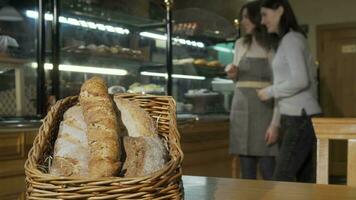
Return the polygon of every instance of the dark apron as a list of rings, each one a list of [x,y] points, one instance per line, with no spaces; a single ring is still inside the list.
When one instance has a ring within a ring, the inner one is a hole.
[[[277,155],[278,149],[277,145],[267,146],[265,140],[265,134],[273,115],[273,99],[265,102],[260,101],[257,95],[256,88],[248,88],[236,87],[232,103],[230,115],[230,143],[229,150],[230,154],[239,155],[262,156],[273,156]],[[240,61],[238,75],[238,81],[253,81],[272,82],[272,73],[267,58],[253,58],[245,57]]]

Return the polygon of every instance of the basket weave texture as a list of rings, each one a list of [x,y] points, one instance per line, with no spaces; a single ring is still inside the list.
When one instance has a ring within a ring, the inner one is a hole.
[[[121,97],[137,102],[157,121],[159,133],[168,143],[170,159],[163,168],[153,174],[143,177],[127,178],[119,177],[115,177],[92,179],[61,177],[53,176],[48,173],[49,159],[53,154],[54,144],[58,134],[59,125],[66,110],[78,102],[78,97],[68,97],[57,102],[51,109],[44,120],[34,141],[33,146],[29,153],[25,166],[27,189],[27,199],[41,200],[44,199],[88,199],[92,200],[107,199],[183,199],[182,175],[181,164],[183,159],[183,155],[180,145],[180,136],[177,130],[176,119],[175,102],[172,97],[124,94],[120,94]]]

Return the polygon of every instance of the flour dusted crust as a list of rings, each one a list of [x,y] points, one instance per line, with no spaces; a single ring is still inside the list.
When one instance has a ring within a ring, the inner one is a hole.
[[[117,120],[112,101],[109,96],[104,80],[98,77],[93,77],[85,82],[82,86],[79,100],[83,111],[85,123],[88,125],[87,131],[89,151],[89,177],[93,178],[102,177],[116,176],[121,165],[119,161],[120,154],[119,150],[118,129]]]
[[[50,168],[50,174],[58,176],[75,177],[87,177],[89,173],[88,164],[88,145],[86,133],[87,129],[82,112],[80,105],[75,105],[67,110],[64,114],[63,119],[60,125],[57,139],[55,144],[52,164]]]
[[[157,135],[158,131],[156,121],[143,109],[136,103],[120,97],[116,96],[115,95],[114,100],[114,101],[119,111],[120,111],[121,119],[128,132],[128,135],[132,137],[147,136],[151,137]]]
[[[165,162],[166,164],[168,152],[166,147],[162,140],[157,135],[152,137],[124,137],[124,146],[127,157],[123,166],[123,169],[125,173],[125,177],[136,177],[145,176],[155,172],[164,167]]]
[[[163,167],[167,160],[168,151],[166,146],[159,136],[158,132],[157,123],[148,113],[135,102],[116,96],[115,95],[114,101],[120,113],[122,123],[126,128],[128,135],[123,140],[124,150],[126,154],[126,157],[123,169],[125,177],[134,177],[145,176],[155,172]]]

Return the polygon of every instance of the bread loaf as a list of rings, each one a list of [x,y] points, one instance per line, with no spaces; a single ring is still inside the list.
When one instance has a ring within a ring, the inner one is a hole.
[[[49,170],[50,174],[57,176],[76,177],[87,177],[89,173],[88,165],[88,161],[89,157],[87,136],[86,135],[87,127],[85,123],[81,108],[79,105],[75,105],[67,110],[64,114],[63,119],[60,125],[57,139],[55,143],[54,150],[53,160]]]
[[[125,171],[125,177],[134,177],[145,176],[150,174],[162,168],[167,160],[167,149],[162,140],[161,140],[158,135],[151,137],[124,137],[124,147],[126,154],[126,159],[123,168],[124,173]]]
[[[113,104],[108,94],[104,80],[98,77],[95,77],[88,80],[82,85],[79,99],[83,112],[85,122],[88,125],[87,130],[89,153],[89,175],[91,178],[116,176],[121,165],[119,161],[120,152],[119,151],[118,131],[116,115],[113,108]]]
[[[207,61],[204,59],[197,59],[193,61],[193,64],[196,65],[207,65]]]
[[[126,128],[128,132],[128,135],[132,137],[147,136],[153,136],[157,135],[158,131],[156,122],[153,119],[149,114],[136,103],[119,97],[115,95],[114,100],[114,101],[117,107],[120,112],[122,122]]]
[[[215,60],[213,61],[211,61],[207,63],[207,66],[212,67],[222,67],[222,65],[219,61]]]

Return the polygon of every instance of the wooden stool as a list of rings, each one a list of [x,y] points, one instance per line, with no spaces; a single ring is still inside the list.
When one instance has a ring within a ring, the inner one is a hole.
[[[348,140],[347,175],[347,185],[356,186],[356,118],[313,118],[312,120],[317,139],[317,184],[329,184],[329,140]]]

